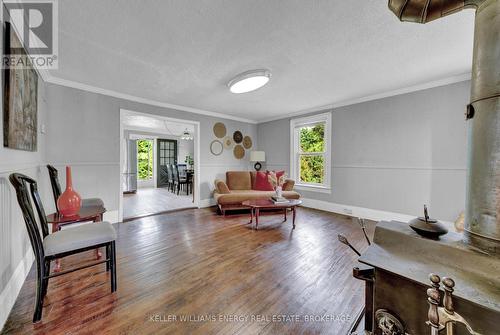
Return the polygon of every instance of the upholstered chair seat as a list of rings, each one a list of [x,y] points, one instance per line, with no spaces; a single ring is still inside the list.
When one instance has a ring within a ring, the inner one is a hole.
[[[110,223],[106,222],[101,222],[97,224],[88,224],[67,228],[48,235],[44,238],[43,243],[45,255],[49,256],[67,252],[92,246],[102,244],[116,240],[116,231]]]

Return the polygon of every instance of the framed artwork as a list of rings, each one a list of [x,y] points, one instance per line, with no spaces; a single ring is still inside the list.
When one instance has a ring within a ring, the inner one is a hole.
[[[30,151],[37,151],[37,119],[38,85],[38,74],[28,60],[22,44],[9,23],[5,21],[4,46],[4,56],[14,55],[18,60],[24,60],[24,66],[20,67],[15,66],[5,67],[4,71],[3,122],[3,127],[4,147],[21,150]],[[11,52],[15,48],[17,53]]]

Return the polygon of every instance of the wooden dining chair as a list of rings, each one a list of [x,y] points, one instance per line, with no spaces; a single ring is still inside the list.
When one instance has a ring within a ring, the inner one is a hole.
[[[167,164],[167,186],[168,190],[173,191],[174,181],[173,177],[173,173],[172,166],[169,164]]]
[[[178,165],[172,164],[173,174],[175,189],[175,190],[178,196],[180,191],[180,190],[183,185],[187,185],[187,181],[186,178],[182,178],[180,173]]]
[[[58,177],[58,170],[51,165],[47,165],[48,170],[50,179],[52,191],[54,199],[56,211],[58,211],[57,206],[57,201],[62,192],[61,189]],[[85,199],[82,199],[82,207],[104,206],[104,202],[99,198],[89,198]]]
[[[111,271],[111,292],[115,292],[117,288],[116,265],[116,253],[115,248],[116,232],[112,225],[106,221],[97,225],[93,224],[83,225],[69,229],[59,231],[49,234],[46,216],[38,190],[36,181],[26,175],[15,173],[8,177],[15,189],[18,202],[22,212],[30,240],[35,256],[37,271],[37,278],[35,308],[32,322],[39,322],[42,316],[43,300],[47,293],[49,279],[106,262],[106,271]],[[78,267],[50,274],[50,265],[53,260],[94,249],[100,247],[106,247],[106,259],[94,262]],[[32,201],[36,209],[40,226],[38,226],[34,213]]]

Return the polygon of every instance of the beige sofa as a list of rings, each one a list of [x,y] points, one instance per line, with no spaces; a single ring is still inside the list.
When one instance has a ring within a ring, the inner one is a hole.
[[[253,186],[255,182],[256,172],[252,171],[228,171],[226,174],[226,181],[218,179],[215,180],[215,186],[214,197],[221,213],[225,215],[226,210],[240,209],[243,208],[242,203],[243,201],[255,199],[267,199],[274,195],[274,191],[262,191],[254,190]],[[295,182],[291,179],[287,179],[283,187],[283,197],[290,199],[299,199],[301,195],[293,190]]]

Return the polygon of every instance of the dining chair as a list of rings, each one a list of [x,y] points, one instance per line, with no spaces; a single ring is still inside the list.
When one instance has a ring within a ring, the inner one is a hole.
[[[186,193],[189,195],[192,191],[193,185],[193,181],[192,179],[193,175],[192,173],[188,173],[187,164],[178,164],[179,175],[179,179],[183,182],[181,182],[181,186],[184,185],[186,190]]]
[[[173,187],[174,183],[173,174],[172,166],[169,164],[167,164],[167,186],[168,190],[173,191]]]
[[[173,176],[174,180],[175,188],[177,195],[179,195],[180,190],[183,185],[187,185],[187,180],[186,178],[182,178],[180,173],[178,165],[174,164],[172,164],[173,172]]]
[[[111,271],[111,292],[115,292],[117,288],[116,265],[116,251],[115,247],[116,231],[110,223],[104,222],[97,224],[87,224],[49,234],[46,216],[38,190],[37,184],[35,180],[23,174],[13,173],[8,177],[15,189],[18,202],[22,212],[30,240],[35,256],[37,271],[37,277],[35,307],[33,318],[33,323],[41,320],[42,316],[43,300],[47,293],[49,279],[100,264],[106,263],[106,271]],[[86,264],[82,266],[50,274],[50,261],[105,246],[106,252],[106,259]],[[34,213],[32,202],[35,206],[40,226],[38,226]]]
[[[58,198],[62,193],[58,177],[58,170],[51,165],[47,165],[48,170],[50,179],[52,191],[54,199],[56,211],[58,211],[57,202]],[[104,206],[104,202],[98,198],[88,198],[86,199],[82,199],[82,206],[80,207]]]

